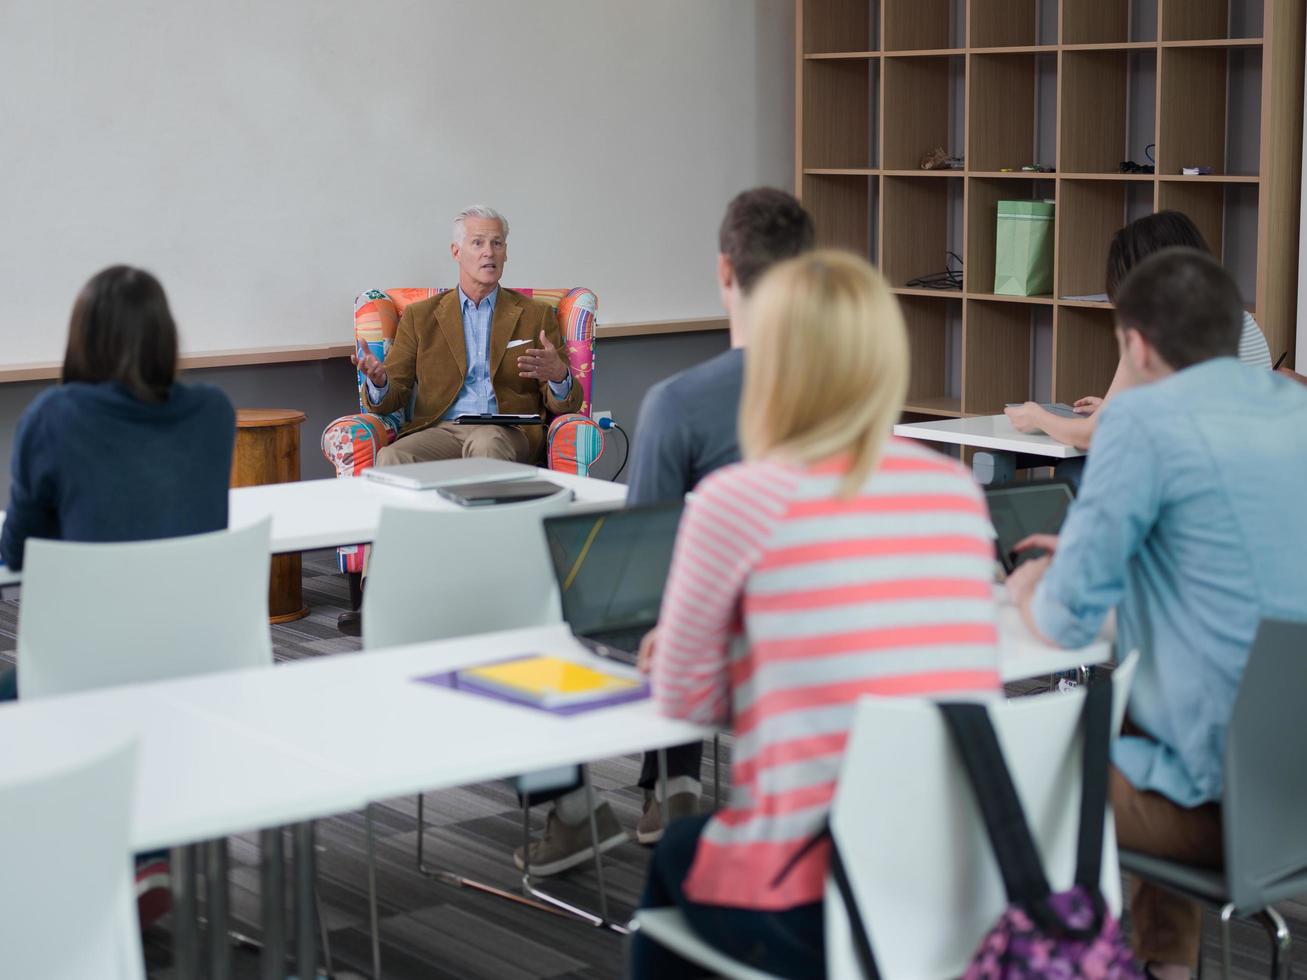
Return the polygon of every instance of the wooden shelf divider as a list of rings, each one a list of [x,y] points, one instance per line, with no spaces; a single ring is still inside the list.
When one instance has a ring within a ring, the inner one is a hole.
[[[1294,350],[1301,164],[1304,7],[1302,0],[1157,0],[1141,9],[1125,0],[796,0],[797,47],[796,152],[797,192],[816,220],[820,242],[856,250],[880,266],[904,310],[913,351],[906,414],[955,418],[1000,410],[1004,402],[1036,395],[1066,400],[1105,390],[1115,366],[1116,344],[1110,303],[1059,298],[1102,293],[1107,246],[1115,230],[1142,214],[1171,207],[1188,213],[1240,283],[1274,350]],[[1053,295],[1022,297],[994,295],[996,202],[1011,199],[1055,200]],[[944,270],[949,250],[963,258],[966,291],[907,287],[914,277]],[[966,159],[963,170],[917,170],[921,156],[937,145]],[[1157,145],[1154,174],[1122,174],[1120,161],[1142,161],[1148,143]],[[1032,162],[1055,167],[1055,173],[1036,173],[1015,169]],[[1211,166],[1211,175],[1184,176],[1183,166]]]

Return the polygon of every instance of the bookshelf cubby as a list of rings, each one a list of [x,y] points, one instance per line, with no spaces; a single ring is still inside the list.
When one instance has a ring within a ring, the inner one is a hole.
[[[913,351],[906,412],[917,417],[991,414],[1012,401],[1038,397],[1066,401],[1107,390],[1117,357],[1111,305],[1098,299],[1110,236],[1128,221],[1163,208],[1186,212],[1234,276],[1276,355],[1294,347],[1301,164],[1304,11],[1302,0],[797,0],[796,182],[798,194],[816,219],[819,241],[865,255],[880,266],[902,306]],[[1007,200],[1055,201],[1052,295],[1023,297],[993,295],[997,202]],[[962,259],[963,288],[928,289],[914,281],[947,270],[950,251]],[[965,160],[961,170],[920,170],[922,156],[937,147]],[[1121,162],[1155,163],[1155,173],[1120,173]],[[1210,175],[1183,176],[1183,167],[1211,168]],[[1050,173],[1022,172],[1031,163],[1054,168]]]

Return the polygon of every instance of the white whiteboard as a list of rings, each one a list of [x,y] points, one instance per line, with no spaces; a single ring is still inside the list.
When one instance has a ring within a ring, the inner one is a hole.
[[[791,0],[119,0],[0,0],[0,332],[3,365],[61,359],[72,298],[90,274],[116,261],[144,266],[159,275],[170,296],[186,352],[348,342],[354,293],[368,287],[451,285],[457,276],[448,252],[449,222],[461,207],[477,202],[501,209],[511,223],[506,285],[592,287],[600,297],[600,321],[612,323],[720,315],[714,276],[717,222],[731,195],[754,184],[793,184],[793,6]]]

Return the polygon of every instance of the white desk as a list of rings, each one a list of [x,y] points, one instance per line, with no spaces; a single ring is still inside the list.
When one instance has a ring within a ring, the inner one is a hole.
[[[1029,434],[1018,432],[1004,414],[958,419],[943,419],[912,423],[895,424],[893,431],[896,436],[914,439],[987,449],[1015,454],[1028,454],[1060,459],[1074,458],[1086,455],[1083,451],[1057,441],[1042,433]]]
[[[460,506],[440,496],[436,491],[413,491],[387,486],[362,477],[305,481],[238,488],[229,491],[229,526],[236,529],[271,517],[271,553],[276,554],[372,542],[383,506],[450,511],[462,510]],[[537,476],[574,490],[573,509],[618,509],[625,503],[626,485],[542,469]],[[20,583],[21,575],[0,563],[0,586]]]
[[[229,498],[229,525],[233,528],[246,526],[269,516],[272,520],[272,553],[282,553],[370,542],[375,534],[383,506],[451,511],[464,509],[433,491],[415,491],[386,486],[363,477],[303,481],[232,489]],[[575,496],[573,507],[602,509],[621,507],[627,494],[625,485],[540,468],[537,477],[573,489]]]

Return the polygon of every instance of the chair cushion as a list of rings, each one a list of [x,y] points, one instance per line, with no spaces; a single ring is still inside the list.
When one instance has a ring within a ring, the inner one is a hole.
[[[587,477],[591,465],[603,454],[604,442],[600,426],[591,419],[581,414],[568,414],[555,418],[549,427],[547,437],[547,465],[549,469]]]
[[[338,476],[354,476],[373,466],[380,449],[394,441],[398,430],[398,423],[393,414],[385,417],[369,414],[348,415],[337,419],[328,425],[321,435],[321,447],[325,457],[332,463]]]

